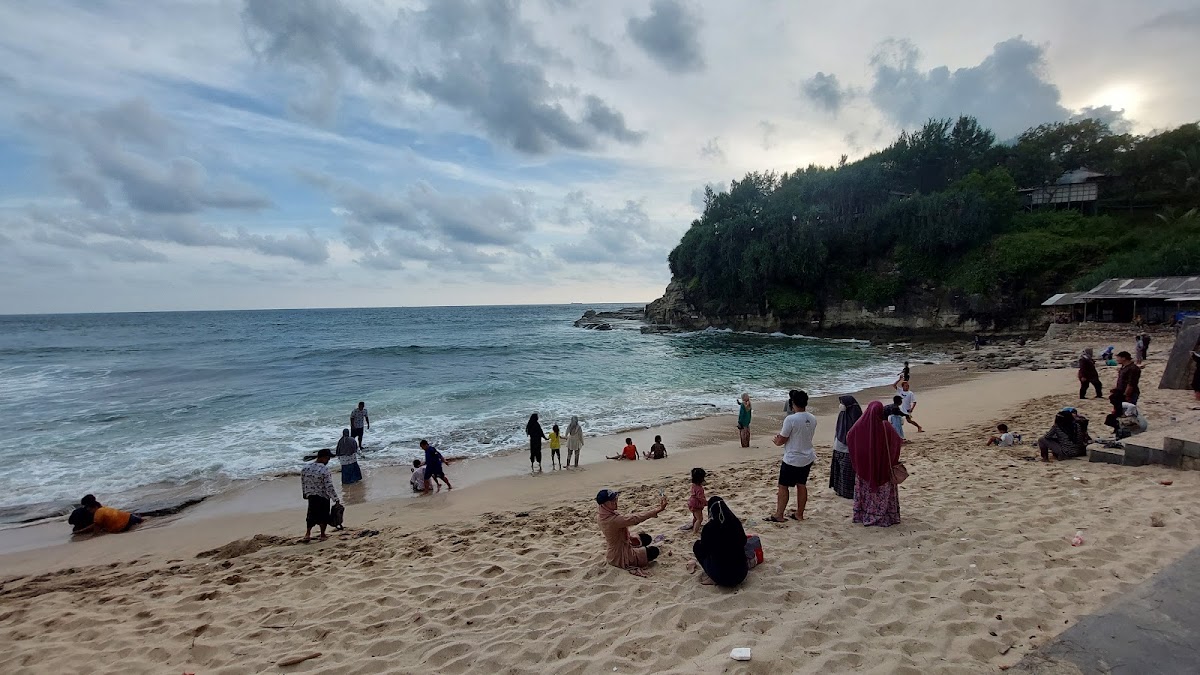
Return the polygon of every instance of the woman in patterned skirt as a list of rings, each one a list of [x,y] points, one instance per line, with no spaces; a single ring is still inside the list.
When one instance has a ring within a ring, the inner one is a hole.
[[[900,437],[884,417],[882,404],[874,400],[868,406],[863,415],[847,434],[847,443],[855,477],[853,521],[869,526],[887,527],[900,522],[898,488],[893,477],[892,467],[899,462],[901,443]]]
[[[854,494],[855,476],[849,454],[849,448],[846,443],[847,435],[849,431],[862,415],[861,407],[853,396],[844,395],[839,398],[840,403],[833,446],[832,460],[829,485],[839,496],[853,500]]]

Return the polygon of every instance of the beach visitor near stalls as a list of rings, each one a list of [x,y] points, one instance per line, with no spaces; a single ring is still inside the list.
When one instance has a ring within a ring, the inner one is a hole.
[[[566,430],[567,446],[567,458],[566,465],[568,468],[572,466],[572,457],[574,457],[574,466],[578,469],[579,455],[584,443],[583,432],[577,416],[572,416],[571,420]]]
[[[633,443],[631,438],[626,438],[625,441],[626,444],[620,454],[605,458],[611,460],[631,460],[635,461],[639,459],[637,447]]]
[[[900,462],[901,439],[891,424],[886,420],[881,402],[873,401],[867,407],[863,415],[847,433],[847,443],[855,475],[853,510],[853,522],[869,526],[886,527],[900,523],[900,514],[897,485],[892,468]]]
[[[370,423],[367,409],[365,407],[365,402],[360,401],[356,409],[353,410],[350,416],[350,422],[351,434],[357,441],[359,448],[363,447],[364,425],[366,429],[370,429]]]
[[[773,444],[785,447],[778,478],[776,511],[765,519],[777,523],[786,522],[784,513],[789,500],[789,489],[796,488],[796,510],[790,517],[803,521],[807,498],[807,481],[816,456],[813,444],[817,423],[816,417],[806,411],[808,396],[806,392],[799,390],[790,390],[789,399],[794,412],[785,418],[780,433],[774,437]]]
[[[1096,395],[1095,398],[1103,398],[1102,391],[1102,383],[1095,362],[1093,349],[1089,347],[1084,349],[1081,354],[1078,363],[1078,369],[1077,376],[1080,383],[1079,398],[1084,400],[1087,396],[1089,386],[1094,387]]]
[[[748,393],[743,393],[738,403],[738,422],[737,422],[741,447],[745,448],[749,447],[750,441],[750,427],[752,416],[752,406],[750,397]]]
[[[1053,425],[1044,437],[1039,439],[1037,444],[1043,462],[1071,459],[1086,456],[1086,448],[1090,440],[1086,430],[1086,424],[1082,424],[1074,408],[1065,408],[1056,414]]]
[[[700,534],[700,539],[693,544],[693,551],[696,561],[688,564],[688,572],[693,572],[697,563],[704,572],[701,582],[731,588],[740,584],[747,576],[749,568],[746,552],[747,537],[741,522],[720,497],[714,496],[707,500],[709,517]]]
[[[829,486],[834,489],[835,493],[844,498],[853,499],[854,493],[855,476],[846,439],[849,431],[862,415],[862,409],[854,397],[850,395],[839,396],[839,412],[836,424],[831,462]]]
[[[556,468],[562,469],[561,448],[561,438],[559,426],[554,424],[548,439],[549,441],[552,459],[552,471]]]
[[[441,488],[441,482],[444,482],[449,490],[454,489],[444,472],[444,465],[446,461],[438,449],[423,439],[419,444],[424,453],[424,469],[425,489],[428,493],[436,483],[438,492]]]
[[[649,452],[643,454],[646,459],[655,460],[668,458],[668,454],[664,444],[663,445],[661,435],[656,435]]]
[[[91,522],[74,530],[72,534],[83,534],[95,532],[118,533],[125,532],[142,523],[144,519],[136,514],[100,504],[94,495],[88,494],[81,499],[81,507],[88,512],[91,517]]]
[[[598,492],[596,499],[598,506],[597,523],[606,540],[606,560],[610,565],[627,570],[635,574],[644,575],[643,569],[660,556],[660,548],[651,545],[653,537],[643,532],[634,537],[630,535],[629,528],[657,516],[667,507],[668,499],[661,495],[658,507],[635,515],[623,515],[618,512],[618,491],[603,489]]]
[[[422,461],[416,458],[413,462],[413,467],[410,479],[410,485],[414,493],[423,493],[426,491],[425,480],[425,469],[422,465]]]
[[[333,483],[327,464],[333,455],[329,449],[320,449],[315,460],[306,464],[301,472],[302,496],[308,503],[306,519],[307,527],[303,542],[311,542],[311,533],[314,526],[319,526],[319,540],[326,540],[326,529],[330,521],[331,503],[340,503],[340,499]]]
[[[341,466],[341,483],[346,486],[362,481],[362,474],[357,461],[358,444],[352,436],[350,429],[344,429],[343,434],[336,447],[336,454]]]
[[[1135,363],[1128,352],[1122,351],[1115,356],[1120,367],[1118,371],[1116,384],[1110,393],[1121,392],[1124,396],[1126,401],[1136,405],[1140,396],[1140,385],[1141,368]]]
[[[548,440],[539,422],[538,413],[534,412],[530,417],[525,428],[525,432],[530,440],[530,451],[531,473],[535,471],[534,466],[536,462],[536,472],[542,472],[542,440]]]

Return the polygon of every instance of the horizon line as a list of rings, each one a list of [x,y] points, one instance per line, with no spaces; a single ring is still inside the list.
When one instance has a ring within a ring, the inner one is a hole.
[[[625,305],[631,307],[635,305],[646,306],[650,302],[606,301],[595,301],[591,302],[527,303],[435,305],[358,306],[322,307],[275,307],[208,309],[162,309],[64,312],[0,312],[0,318],[31,316],[67,316],[125,314],[190,313],[221,312],[309,311],[346,310],[403,309],[442,309],[488,307],[551,307],[581,305]]]

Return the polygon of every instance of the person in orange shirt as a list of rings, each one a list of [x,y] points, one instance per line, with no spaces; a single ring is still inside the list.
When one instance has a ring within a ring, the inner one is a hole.
[[[612,460],[638,460],[638,451],[631,438],[626,438],[626,445],[621,454],[605,458]]]
[[[79,531],[78,533],[86,533],[100,531],[111,533],[117,533],[124,532],[143,522],[143,518],[137,515],[111,507],[106,507],[100,504],[94,495],[88,494],[81,501],[81,505],[92,514],[93,521],[91,525]]]

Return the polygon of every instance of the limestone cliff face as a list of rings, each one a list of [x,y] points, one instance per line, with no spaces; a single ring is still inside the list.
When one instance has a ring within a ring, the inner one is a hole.
[[[897,305],[884,307],[868,307],[853,300],[829,300],[823,309],[782,313],[768,307],[763,311],[706,313],[697,307],[700,301],[690,300],[683,284],[674,279],[667,287],[663,296],[646,307],[646,322],[675,330],[700,330],[708,327],[760,332],[785,332],[791,334],[809,334],[823,332],[847,334],[966,333],[1001,329],[1017,331],[1032,330],[1037,325],[1044,327],[1045,321],[1038,315],[1021,316],[1009,311],[993,299],[976,296],[963,297],[932,289],[911,289]]]

